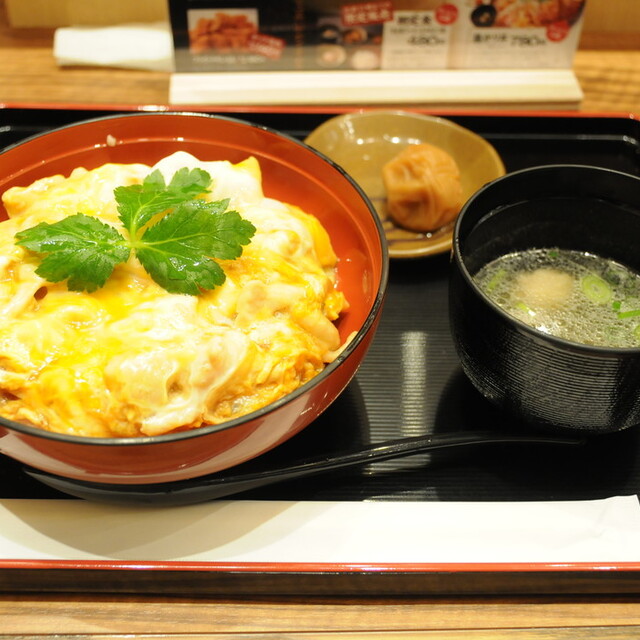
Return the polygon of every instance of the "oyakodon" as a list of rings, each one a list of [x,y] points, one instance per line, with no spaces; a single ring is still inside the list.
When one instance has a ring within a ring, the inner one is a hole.
[[[0,296],[3,320],[0,326],[0,415],[52,431],[98,437],[155,435],[222,422],[251,412],[279,398],[313,378],[344,347],[333,322],[349,305],[336,286],[336,257],[327,234],[316,218],[295,206],[263,197],[259,163],[252,157],[234,165],[227,161],[203,162],[181,151],[151,167],[141,164],[108,164],[90,171],[78,167],[67,177],[57,175],[41,179],[29,186],[9,188],[2,199],[10,219],[0,224]],[[256,227],[256,233],[239,258],[223,262],[226,279],[223,285],[195,296],[168,293],[153,281],[134,257],[117,267],[105,286],[91,293],[70,291],[64,283],[49,283],[36,273],[37,258],[15,243],[15,233],[43,222],[56,222],[79,211],[115,225],[118,219],[113,193],[116,187],[138,183],[157,167],[167,180],[181,167],[202,167],[214,180],[206,197],[212,201],[224,198]]]

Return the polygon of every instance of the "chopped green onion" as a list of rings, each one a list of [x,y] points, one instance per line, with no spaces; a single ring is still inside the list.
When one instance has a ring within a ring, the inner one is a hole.
[[[612,310],[617,311],[619,311],[621,307],[621,301],[617,301],[617,300],[612,303]]]
[[[581,288],[586,297],[596,304],[605,304],[611,299],[612,293],[610,286],[601,278],[595,275],[591,274],[581,279]]]
[[[499,283],[503,280],[507,273],[506,269],[500,269],[493,275],[487,284],[486,289],[487,293],[493,291]]]
[[[633,317],[640,316],[640,309],[633,309],[635,310],[631,310],[617,313],[617,318],[622,319]]]
[[[522,302],[518,302],[515,304],[515,308],[526,313],[527,314],[532,316],[536,313],[526,305],[526,304]]]

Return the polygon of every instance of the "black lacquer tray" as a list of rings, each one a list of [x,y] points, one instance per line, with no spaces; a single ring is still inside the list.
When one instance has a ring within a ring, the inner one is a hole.
[[[473,390],[460,369],[449,333],[447,299],[449,254],[392,262],[388,295],[379,330],[356,378],[328,411],[305,431],[270,453],[233,471],[252,471],[394,438],[466,430],[512,430],[519,427],[509,416],[501,414]],[[238,495],[234,499],[305,501],[517,501],[588,500],[640,493],[640,430],[631,429],[621,433],[593,438],[579,450],[549,447],[490,446],[453,453],[423,454],[280,484]],[[545,164],[562,163],[592,164],[640,175],[640,121],[630,117],[551,114],[493,114],[443,114],[486,138],[501,155],[508,171]],[[527,570],[514,580],[514,571],[474,572],[470,582],[463,571],[448,572],[449,581],[438,572],[398,572],[375,587],[365,581],[366,571],[340,579],[340,572],[322,572],[302,581],[297,573],[242,572],[242,578],[218,580],[199,574],[192,591],[250,593],[268,592],[351,593],[495,592],[588,591],[640,591],[640,567],[629,567],[623,572],[604,573],[586,570],[551,576],[549,571]],[[111,111],[0,108],[0,148],[30,135],[79,120],[115,113]],[[283,131],[301,139],[334,113],[297,111],[284,113],[255,111],[248,113],[223,113]],[[69,498],[29,477],[19,464],[0,455],[0,498]],[[38,582],[27,569],[1,569],[0,587],[35,589]],[[68,571],[62,579],[50,566],[44,585],[54,589],[69,588]],[[163,590],[156,571],[156,580],[140,580],[139,590]],[[121,590],[118,580],[103,582],[100,589]],[[96,581],[78,569],[84,588]],[[175,590],[175,571],[166,582],[166,591]]]

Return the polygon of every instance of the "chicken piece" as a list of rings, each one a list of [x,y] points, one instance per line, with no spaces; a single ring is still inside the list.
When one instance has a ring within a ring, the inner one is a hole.
[[[545,267],[522,273],[517,276],[514,296],[517,300],[533,310],[548,310],[560,308],[570,297],[573,289],[574,279],[570,274],[553,268]]]
[[[383,181],[387,194],[387,208],[390,216],[398,225],[414,231],[424,232],[433,231],[445,225],[456,217],[462,206],[463,200],[459,169],[454,159],[446,152],[438,147],[428,144],[416,144],[407,147],[383,166],[382,173]]]

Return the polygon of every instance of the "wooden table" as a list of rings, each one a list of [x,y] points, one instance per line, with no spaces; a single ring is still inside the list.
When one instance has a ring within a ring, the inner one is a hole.
[[[65,105],[71,103],[81,103],[89,105],[166,105],[169,101],[169,73],[81,67],[57,67],[52,53],[53,31],[41,29],[10,30],[4,21],[3,2],[0,1],[0,103]],[[579,110],[588,112],[640,113],[640,36],[632,38],[627,34],[620,37],[586,39],[596,41],[598,49],[580,49],[575,56],[574,71],[585,94]],[[613,48],[619,40],[626,45],[637,45],[636,49],[617,50]]]
[[[220,638],[344,638],[383,637],[409,639],[420,637],[443,640],[466,639],[470,640],[595,638],[602,639],[640,638],[640,584],[638,596],[469,597],[365,598],[201,598],[107,595],[93,595],[78,593],[50,594],[0,593],[0,634],[64,638],[80,635],[96,638],[152,634],[162,637],[201,638],[203,634]],[[57,68],[52,55],[52,32],[48,30],[11,31],[3,21],[3,8],[0,0],[0,103],[15,104],[167,105],[169,75],[164,73],[90,68]],[[575,57],[575,72],[585,93],[582,112],[640,113],[640,50],[580,49]]]

